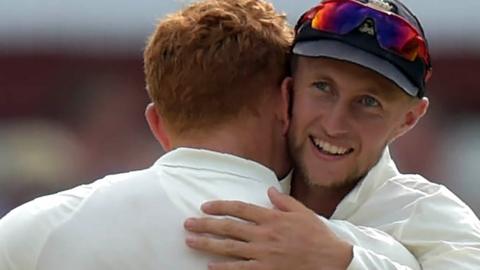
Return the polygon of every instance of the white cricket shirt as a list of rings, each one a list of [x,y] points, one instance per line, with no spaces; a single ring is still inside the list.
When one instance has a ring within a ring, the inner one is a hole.
[[[444,186],[432,183],[419,175],[409,175],[400,173],[391,157],[387,148],[378,163],[368,174],[342,201],[337,207],[330,220],[343,220],[359,226],[364,226],[379,229],[392,236],[406,247],[417,259],[423,270],[455,270],[480,269],[480,222],[470,208]],[[358,269],[386,269],[385,267],[379,268],[365,264],[364,253],[368,251],[357,245],[354,249],[355,255],[349,270]],[[289,179],[281,184],[289,191]],[[387,267],[390,269],[405,269],[403,268]]]
[[[185,244],[186,233],[183,228],[183,223],[187,217],[203,215],[198,207],[204,202],[217,199],[229,199],[242,200],[270,207],[267,190],[271,185],[280,188],[275,174],[270,170],[257,163],[229,155],[200,150],[181,148],[165,154],[150,169],[109,176],[96,182],[32,201],[14,210],[0,221],[0,269],[38,270],[137,269],[147,270],[170,269],[206,269],[207,262],[217,259],[188,248]]]
[[[277,178],[271,170],[257,163],[234,156],[205,150],[180,148],[163,155],[150,169],[109,176],[96,182],[52,195],[39,198],[15,209],[0,221],[0,270],[129,270],[137,269],[148,270],[196,270],[207,269],[208,262],[225,258],[214,257],[188,248],[185,243],[186,233],[182,225],[186,218],[203,215],[199,208],[202,203],[217,199],[240,200],[264,206],[271,207],[266,190],[271,186],[281,189]],[[416,265],[414,258],[401,246],[384,233],[326,221],[332,229],[345,239],[363,247],[367,250],[372,250],[406,264]],[[357,260],[383,264],[384,256],[366,252],[361,254],[356,252]]]

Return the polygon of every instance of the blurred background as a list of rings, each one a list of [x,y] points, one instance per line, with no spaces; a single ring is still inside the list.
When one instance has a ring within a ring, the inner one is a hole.
[[[189,1],[159,0],[87,0],[79,1],[57,0],[0,0],[0,217],[18,205],[35,197],[90,182],[104,175],[149,167],[163,152],[150,133],[142,115],[148,98],[144,89],[142,51],[146,37],[153,29],[157,19],[185,4]],[[480,40],[480,0],[457,0],[454,5],[439,0],[403,0],[423,22],[432,50],[434,70],[428,93],[431,101],[431,109],[428,115],[416,128],[393,145],[392,151],[402,171],[422,174],[432,181],[446,185],[468,203],[476,213],[480,215],[480,180]],[[314,4],[314,0],[275,0],[276,8],[287,13],[292,25],[303,11]]]

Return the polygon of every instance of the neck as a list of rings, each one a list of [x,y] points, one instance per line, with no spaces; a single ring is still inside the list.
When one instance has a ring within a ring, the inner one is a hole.
[[[355,186],[357,182],[340,187],[331,187],[315,186],[306,182],[300,174],[294,172],[293,178],[292,180],[291,195],[316,213],[327,218],[331,217],[340,203],[344,198]]]
[[[234,125],[227,125],[213,128],[207,132],[202,133],[198,132],[188,134],[187,136],[177,137],[173,143],[173,148],[184,147],[204,149],[224,153],[230,154],[257,162],[273,170],[279,179],[287,175],[290,169],[290,164],[287,153],[287,149],[286,138],[281,133],[277,133],[275,128],[270,126],[266,125],[260,121],[247,121],[243,119]]]

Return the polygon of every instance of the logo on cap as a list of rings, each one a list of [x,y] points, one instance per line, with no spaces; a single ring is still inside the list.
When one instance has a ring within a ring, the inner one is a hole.
[[[368,0],[368,2],[366,5],[376,9],[389,12],[393,10],[393,6],[391,4],[384,0]]]
[[[366,19],[364,22],[358,29],[360,32],[373,36],[375,35],[375,29],[374,22],[370,19]]]

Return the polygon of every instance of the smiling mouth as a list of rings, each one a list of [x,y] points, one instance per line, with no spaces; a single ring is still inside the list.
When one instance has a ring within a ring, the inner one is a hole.
[[[317,138],[310,136],[310,139],[317,149],[321,152],[327,155],[338,156],[344,156],[349,154],[353,152],[353,148],[347,148],[335,145]]]

